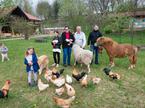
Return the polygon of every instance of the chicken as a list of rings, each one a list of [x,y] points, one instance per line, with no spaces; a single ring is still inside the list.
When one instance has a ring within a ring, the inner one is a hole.
[[[77,69],[75,68],[74,68],[72,73],[74,73],[72,74],[77,76],[79,74]]]
[[[67,99],[64,99],[56,97],[53,97],[53,99],[56,105],[62,108],[70,108],[71,103],[75,100],[75,96],[71,97]]]
[[[82,79],[84,77],[86,73],[84,72],[81,73],[81,74],[78,72],[77,71],[74,67],[74,69],[72,73],[72,77],[76,79],[77,81],[81,81],[79,80]]]
[[[108,74],[112,71],[111,70],[110,68],[104,68],[103,70],[106,75],[110,75]]]
[[[40,80],[42,79],[38,79],[38,86],[39,92],[46,90],[49,86],[49,84],[45,84]]]
[[[51,78],[50,81],[55,85],[58,87],[60,87],[64,85],[65,83],[65,78],[64,77],[60,77],[56,79]]]
[[[55,89],[55,93],[59,96],[60,96],[64,93],[65,89],[64,87],[60,87],[62,88]]]
[[[110,68],[104,68],[103,70],[105,74],[109,76],[110,78],[115,79],[120,79],[120,75],[117,73],[113,73]]]
[[[2,86],[2,90],[0,90],[0,98],[4,98],[7,97],[8,99],[9,88],[10,90],[10,85],[11,81],[10,80],[6,80],[6,81],[3,87]]]
[[[52,72],[56,73],[58,71],[55,66],[54,68],[53,66],[52,71]]]
[[[121,76],[117,73],[110,73],[109,76],[110,78],[115,79],[120,79]]]
[[[43,55],[38,58],[38,63],[40,68],[39,71],[39,75],[41,75],[43,70],[44,69],[48,69],[48,65],[49,61],[48,57],[45,55]]]
[[[48,71],[47,69],[44,75],[44,78],[49,82],[52,76],[52,71],[48,69]]]
[[[56,76],[56,78],[59,78],[62,73],[63,75],[64,69],[60,69],[59,71],[53,69],[52,71],[52,75]]]
[[[66,83],[71,84],[72,84],[73,80],[72,82],[72,77],[68,75],[66,75]]]
[[[71,97],[74,96],[75,96],[75,89],[70,85],[66,83],[65,86],[67,91],[67,95]]]
[[[94,77],[93,79],[92,77],[93,84],[98,84],[101,80],[101,78]]]
[[[81,81],[81,85],[84,87],[87,87],[88,83],[88,78],[87,80],[88,75],[85,75]]]

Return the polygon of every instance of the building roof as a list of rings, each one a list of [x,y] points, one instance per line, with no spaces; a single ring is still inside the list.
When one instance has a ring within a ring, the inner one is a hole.
[[[142,10],[138,11],[127,12],[123,13],[127,16],[137,17],[140,16],[145,16],[145,10],[140,11]]]
[[[40,21],[42,20],[28,13],[23,10],[18,6],[17,7],[5,8],[0,9],[1,17],[9,15],[14,15],[15,16],[22,17],[30,21]]]
[[[30,21],[31,20],[41,21],[42,20],[38,18],[24,11],[24,13]]]

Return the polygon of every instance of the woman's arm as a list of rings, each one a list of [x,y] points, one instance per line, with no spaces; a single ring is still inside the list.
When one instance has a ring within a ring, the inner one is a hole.
[[[83,35],[83,43],[82,47],[84,48],[86,44],[86,37],[84,32]]]
[[[73,34],[71,34],[73,44],[75,42],[75,38]]]
[[[56,44],[61,45],[62,43],[62,41],[60,37],[58,39],[58,43]]]

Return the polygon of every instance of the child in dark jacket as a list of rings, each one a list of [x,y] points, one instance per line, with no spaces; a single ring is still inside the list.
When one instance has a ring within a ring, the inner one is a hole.
[[[59,36],[59,32],[57,31],[55,31],[55,37],[54,37],[52,42],[53,50],[53,54],[54,62],[53,66],[59,67],[60,60],[61,46],[61,38]]]
[[[32,82],[31,77],[33,72],[34,78],[34,83],[37,84],[37,78],[38,68],[39,70],[38,60],[34,50],[34,48],[28,48],[28,50],[26,52],[25,56],[24,63],[26,66],[26,70],[28,74],[28,82],[29,86],[32,86]]]

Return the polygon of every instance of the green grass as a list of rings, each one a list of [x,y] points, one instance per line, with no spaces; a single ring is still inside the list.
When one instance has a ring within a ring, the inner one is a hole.
[[[128,70],[128,65],[129,63],[127,58],[121,59],[115,59],[116,66],[112,69],[122,75],[121,76],[121,80],[112,80],[103,74],[102,69],[108,65],[109,61],[105,51],[100,56],[100,63],[98,66],[94,65],[91,66],[91,71],[90,76],[98,76],[103,80],[97,85],[93,85],[91,82],[87,88],[82,88],[76,81],[72,84],[76,91],[76,99],[73,103],[71,108],[145,108],[145,63],[144,65],[145,59],[145,51],[140,51],[138,54],[138,61],[136,69],[132,70]],[[55,87],[51,83],[49,89],[39,94],[37,87],[31,88],[27,86],[27,75],[25,71],[25,66],[23,63],[24,54],[27,47],[31,46],[35,47],[38,56],[45,54],[49,57],[50,61],[49,66],[53,63],[52,55],[51,46],[50,42],[46,43],[35,43],[34,40],[24,41],[26,40],[15,40],[13,41],[9,41],[3,42],[8,46],[9,50],[10,61],[4,63],[0,62],[0,87],[2,87],[6,79],[10,79],[12,82],[9,97],[8,99],[0,99],[0,108],[55,108],[59,108],[53,104],[52,98],[55,94],[54,93]],[[132,43],[131,39],[130,34],[125,34],[121,35],[112,35],[108,35],[112,37],[117,41],[123,43]],[[144,32],[140,33],[133,33],[134,38],[132,44],[139,45],[145,44]],[[65,74],[71,74],[73,68],[65,68]],[[72,62],[73,64],[73,57]],[[61,59],[62,62],[62,56]]]

